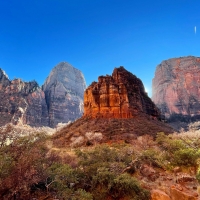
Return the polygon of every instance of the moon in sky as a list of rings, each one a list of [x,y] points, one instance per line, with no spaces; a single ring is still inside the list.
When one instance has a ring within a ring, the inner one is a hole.
[[[195,35],[196,33],[196,27],[195,25],[194,29]]]

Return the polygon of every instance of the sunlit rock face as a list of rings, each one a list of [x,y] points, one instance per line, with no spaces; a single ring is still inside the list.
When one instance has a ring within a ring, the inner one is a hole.
[[[200,57],[187,56],[189,57],[183,57],[170,59],[163,62],[157,66],[154,79],[152,85],[153,89],[152,99],[156,105],[160,108],[161,112],[169,121],[178,120],[187,120],[196,119],[200,118]]]
[[[0,105],[0,126],[4,125],[11,122],[14,124],[28,124],[32,126],[48,126],[49,121],[48,118],[48,113],[44,93],[35,81],[29,82],[24,82],[20,79],[15,79],[10,81],[4,71],[0,69],[0,100],[1,98]]]
[[[136,76],[129,72],[123,67],[119,67],[114,69],[112,76],[106,75],[108,76],[101,76],[98,78],[98,82],[93,82],[86,90],[84,94],[84,116],[89,116],[93,118],[98,118],[96,117],[105,118],[133,118],[139,115],[146,114],[155,118],[160,118],[160,113],[155,105],[148,96],[145,91],[142,81],[136,77]]]
[[[45,94],[46,101],[48,109],[49,115],[49,125],[54,128],[59,122],[65,123],[69,121],[73,121],[78,118],[82,116],[83,112],[83,96],[86,85],[84,77],[81,71],[75,68],[67,62],[61,62],[55,67],[53,69],[50,74],[47,78],[42,88]]]

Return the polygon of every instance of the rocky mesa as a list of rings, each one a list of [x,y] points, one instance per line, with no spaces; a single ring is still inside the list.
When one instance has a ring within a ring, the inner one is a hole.
[[[133,118],[139,115],[146,114],[154,118],[160,119],[160,112],[155,105],[148,96],[144,88],[142,81],[136,77],[136,76],[129,72],[123,67],[119,67],[114,69],[112,76],[106,75],[108,76],[99,76],[98,82],[93,82],[86,90],[84,94],[84,116],[90,116],[94,118],[98,117],[103,118]]]
[[[200,118],[200,77],[200,57],[187,56],[189,57],[183,57],[166,60],[157,66],[154,79],[152,85],[153,94],[152,95],[152,99],[161,111],[163,116],[170,121],[180,120],[187,121],[194,120]]]
[[[57,132],[54,137],[54,144],[60,146],[84,146],[96,142],[100,143],[125,141],[129,143],[136,137],[147,134],[148,135],[154,136],[159,132],[172,133],[173,129],[166,124],[160,121],[160,113],[158,109],[145,92],[142,81],[123,67],[119,67],[114,69],[112,76],[99,76],[98,82],[94,82],[85,90],[84,97],[84,115],[73,123]]]

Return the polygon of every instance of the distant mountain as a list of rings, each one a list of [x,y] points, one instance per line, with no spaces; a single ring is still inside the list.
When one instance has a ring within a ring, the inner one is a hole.
[[[43,91],[44,91],[49,115],[49,126],[53,127],[60,122],[65,123],[69,121],[73,121],[78,118],[82,116],[83,112],[83,95],[86,85],[84,77],[81,71],[75,68],[67,62],[60,62],[57,66],[53,68],[42,87]]]
[[[184,122],[188,123],[192,121],[199,120],[200,118],[200,57],[187,56],[189,57],[174,58],[167,60],[163,61],[162,63],[157,66],[154,79],[153,78],[152,91],[153,89],[152,99],[156,105],[160,108],[162,115],[170,122]]]
[[[86,87],[84,77],[80,70],[76,69],[72,66],[65,62],[61,62],[52,70],[49,76],[46,80],[41,89],[36,81],[28,82],[24,82],[20,79],[15,79],[11,81],[6,74],[1,68],[0,71],[0,126],[7,124],[5,123],[22,124],[28,124],[32,126],[49,126],[54,127],[60,122],[65,123],[69,121],[73,121],[82,115],[83,111],[83,94]]]
[[[48,126],[49,122],[48,116],[48,112],[46,104],[44,92],[42,90],[35,81],[29,82],[24,82],[20,79],[9,80],[8,77],[3,70],[0,69],[0,100],[1,98],[0,105],[0,126],[7,124],[5,123],[22,124],[28,124],[34,126]]]

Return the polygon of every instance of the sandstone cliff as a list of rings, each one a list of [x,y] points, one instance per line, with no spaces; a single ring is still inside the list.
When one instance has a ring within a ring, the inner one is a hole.
[[[200,118],[200,58],[198,57],[189,56],[187,57],[183,57],[170,59],[165,61],[158,65],[156,69],[155,76],[152,83],[153,89],[152,99],[156,105],[160,108],[162,114],[170,121],[179,120],[188,121]]]
[[[20,79],[15,79],[11,81],[3,70],[0,69],[0,126],[4,125],[11,122],[14,124],[27,124],[33,126],[48,126],[55,127],[58,123],[63,122],[63,123],[74,120],[81,116],[83,112],[83,93],[86,86],[84,78],[82,73],[67,63],[63,62],[55,67],[51,72],[49,76],[46,80],[42,88],[34,81],[30,82],[24,82]]]
[[[134,117],[142,114],[146,114],[154,118],[160,118],[160,113],[158,109],[145,92],[144,87],[142,81],[122,67],[114,69],[112,76],[101,76],[98,78],[98,82],[93,82],[86,90],[84,94],[84,116],[90,116],[94,118],[98,117],[109,118],[134,118]]]
[[[71,65],[65,62],[61,62],[52,70],[49,76],[46,80],[42,88],[45,93],[46,100],[48,108],[49,116],[49,124],[52,128],[60,122],[65,123],[69,121],[73,121],[78,118],[82,116],[83,112],[83,95],[86,85],[83,74],[82,75],[81,71],[75,68]]]

